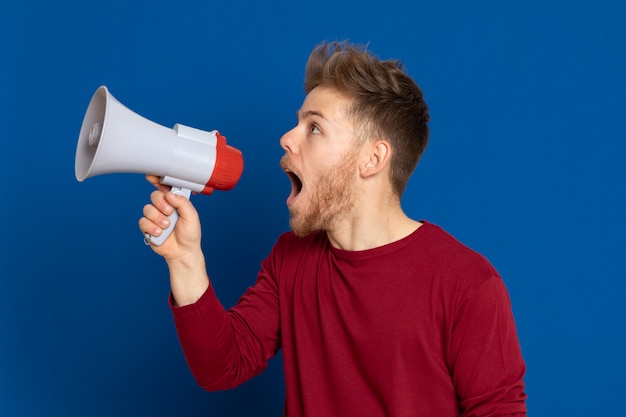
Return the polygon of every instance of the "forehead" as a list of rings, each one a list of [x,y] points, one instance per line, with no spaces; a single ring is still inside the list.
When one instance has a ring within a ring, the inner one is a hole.
[[[308,93],[304,101],[300,110],[298,111],[299,117],[306,117],[312,115],[317,115],[330,122],[337,122],[347,120],[348,113],[352,104],[352,100],[343,94],[332,88],[318,86]]]

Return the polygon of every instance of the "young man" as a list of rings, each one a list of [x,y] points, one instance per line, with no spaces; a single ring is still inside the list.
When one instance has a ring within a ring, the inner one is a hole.
[[[305,81],[306,98],[297,114],[298,124],[279,140],[285,154],[280,163],[292,182],[292,191],[287,200],[292,231],[282,235],[262,265],[256,282],[232,309],[226,311],[217,299],[208,278],[200,245],[201,228],[197,213],[188,199],[173,195],[152,176],[147,177],[157,188],[139,223],[142,232],[158,236],[175,207],[181,216],[174,232],[162,246],[152,248],[168,262],[171,282],[171,303],[178,334],[189,365],[200,386],[208,390],[229,389],[260,373],[280,348],[283,352],[286,389],[285,415],[290,417],[399,416],[526,416],[523,378],[525,371],[507,292],[500,276],[484,257],[467,248],[434,224],[409,218],[400,206],[401,195],[428,141],[428,110],[421,91],[397,61],[381,61],[362,48],[345,43],[322,44],[313,51],[307,65]]]

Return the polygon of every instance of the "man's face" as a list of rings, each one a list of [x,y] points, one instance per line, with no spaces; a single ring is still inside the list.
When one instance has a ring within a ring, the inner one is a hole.
[[[336,226],[337,222],[348,216],[355,203],[356,191],[358,150],[355,146],[354,127],[346,117],[352,101],[332,89],[318,86],[308,94],[298,114],[298,124],[281,138],[280,144],[286,152],[280,164],[292,181],[292,190],[287,200],[291,218],[290,223],[295,233],[302,236],[317,230],[329,230]]]

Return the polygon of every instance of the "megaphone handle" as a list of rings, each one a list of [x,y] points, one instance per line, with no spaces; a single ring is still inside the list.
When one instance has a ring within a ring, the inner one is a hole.
[[[170,215],[168,217],[170,221],[170,225],[162,231],[161,236],[150,236],[149,239],[151,243],[157,246],[161,246],[173,231],[175,227],[179,217],[177,210],[173,210],[175,211]],[[171,192],[177,195],[183,196],[189,199],[191,194],[191,190],[183,188],[177,187],[172,187]]]

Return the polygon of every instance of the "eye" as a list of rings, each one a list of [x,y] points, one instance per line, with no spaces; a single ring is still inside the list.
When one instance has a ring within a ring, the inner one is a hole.
[[[321,132],[320,128],[315,124],[311,124],[309,128],[309,132],[315,134],[320,134]]]

